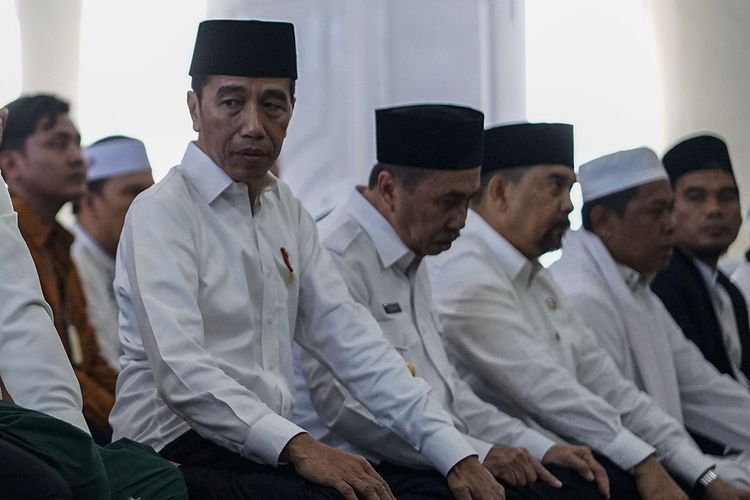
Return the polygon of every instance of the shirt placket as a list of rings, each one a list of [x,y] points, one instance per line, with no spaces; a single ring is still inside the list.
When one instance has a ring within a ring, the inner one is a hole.
[[[260,320],[262,351],[262,361],[264,369],[277,373],[279,367],[279,354],[278,323],[277,312],[281,296],[279,292],[279,281],[272,249],[261,233],[253,225],[259,253],[259,263],[261,275],[262,302]]]
[[[449,401],[448,405],[453,406],[455,400],[450,383],[443,371],[439,362],[439,355],[435,352],[436,348],[435,343],[430,341],[434,339],[435,336],[425,335],[433,327],[431,315],[431,303],[430,298],[423,287],[420,286],[420,272],[424,272],[419,266],[415,265],[407,269],[410,283],[410,295],[412,302],[412,306],[417,333],[420,337],[422,346],[427,362],[432,364],[434,370],[440,378],[445,389],[445,393]],[[454,414],[459,414],[459,412],[454,412]],[[465,422],[462,422],[466,428]]]

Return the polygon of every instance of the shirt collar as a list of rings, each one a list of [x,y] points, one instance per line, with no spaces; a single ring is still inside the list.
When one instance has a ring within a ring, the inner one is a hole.
[[[206,203],[210,204],[223,193],[231,187],[240,184],[236,182],[193,142],[189,142],[182,159],[181,166]],[[269,171],[266,177],[267,183],[262,192],[278,189],[278,179]]]
[[[718,270],[713,269],[704,262],[694,257],[690,257],[694,264],[698,269],[705,282],[709,288],[713,288],[716,286],[718,275]]]
[[[636,289],[645,287],[649,285],[649,279],[637,271],[626,265],[616,262],[617,267],[620,274],[628,287],[631,291],[635,291]]]
[[[80,223],[76,221],[71,228],[71,231],[74,236],[75,240],[79,242],[91,252],[95,259],[108,268],[114,268],[115,263],[115,259],[106,252],[101,246],[87,231]]]
[[[414,261],[415,255],[402,241],[390,223],[364,196],[359,190],[355,189],[350,195],[344,205],[345,210],[356,220],[372,240],[384,268],[388,268],[395,265],[402,271],[406,272],[407,267]]]
[[[465,230],[466,234],[473,233],[477,235],[488,245],[492,252],[514,281],[518,281],[528,287],[538,272],[543,267],[536,261],[531,261],[528,259],[506,239],[486,222],[483,218],[472,209],[469,209],[467,216]]]
[[[44,246],[49,239],[56,233],[67,247],[73,242],[73,236],[56,221],[51,225],[43,222],[41,217],[33,208],[29,206],[25,199],[17,195],[11,196],[13,206],[18,214],[18,225],[25,238],[29,238],[35,246],[39,247]]]

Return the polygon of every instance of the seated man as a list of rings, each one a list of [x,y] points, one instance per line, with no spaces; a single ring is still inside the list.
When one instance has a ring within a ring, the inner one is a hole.
[[[718,260],[736,238],[742,221],[738,189],[734,177],[727,147],[723,140],[711,135],[700,135],[682,141],[664,155],[663,162],[674,189],[675,250],[668,267],[657,274],[651,285],[684,333],[719,371],[735,378],[746,387],[750,387],[750,330],[747,306],[741,292],[718,267]]]
[[[665,471],[659,460],[680,480],[691,486],[700,480],[708,481],[714,461],[700,452],[680,424],[621,374],[610,357],[597,344],[596,339],[570,306],[550,275],[537,261],[542,254],[560,246],[562,236],[569,226],[568,215],[572,208],[568,191],[576,178],[573,169],[573,133],[570,125],[521,123],[486,130],[481,192],[474,202],[462,237],[430,267],[433,289],[444,326],[444,333],[460,372],[480,396],[512,414],[540,424],[564,438],[590,447],[633,475],[639,495],[645,499],[682,499],[687,497]],[[724,495],[733,487],[721,479],[711,484],[706,492],[711,499],[742,498]]]
[[[33,262],[18,228],[17,221],[5,184],[0,177],[0,313],[0,375],[5,399],[16,403],[0,402],[0,454],[3,464],[0,468],[0,485],[3,498],[28,499],[124,500],[129,497],[155,500],[186,499],[185,485],[176,468],[159,458],[154,452],[134,443],[117,443],[107,448],[99,448],[93,443],[82,414],[81,395],[75,375],[54,327],[51,310],[44,300]],[[0,140],[7,111],[0,112]]]
[[[0,152],[0,169],[7,183],[18,218],[19,227],[34,260],[46,302],[51,306],[55,326],[65,348],[81,388],[83,399],[83,413],[96,442],[105,445],[111,438],[108,416],[114,402],[116,373],[102,357],[94,331],[90,323],[82,288],[77,271],[69,253],[73,236],[55,220],[55,216],[63,205],[82,196],[86,190],[86,165],[80,152],[80,136],[68,114],[69,108],[67,103],[51,95],[23,96],[9,104],[9,118]]]
[[[589,481],[596,476],[600,494],[609,496],[606,474],[587,449],[555,442],[478,398],[452,367],[443,348],[423,257],[445,251],[463,228],[468,203],[478,188],[482,148],[483,114],[469,108],[444,105],[414,105],[376,111],[377,163],[373,168],[367,188],[357,187],[345,202],[320,222],[322,244],[328,248],[354,299],[368,308],[413,374],[429,383],[434,400],[447,410],[492,474],[511,489],[508,495],[536,493],[545,498],[601,498],[595,485],[584,484],[576,473],[560,467],[552,470],[566,483],[563,489],[537,461],[576,468]],[[395,475],[427,479],[424,461],[403,440],[385,428],[346,391],[327,368],[303,352],[300,362],[310,381],[310,394],[324,422],[307,428],[318,428],[321,441],[334,445],[343,438],[346,446],[380,463],[377,469],[388,482]],[[315,411],[309,408],[305,415],[296,409],[300,425],[318,420]],[[297,396],[302,401],[308,396],[308,387],[298,378]],[[532,488],[519,488],[537,481]]]
[[[558,283],[568,296],[574,309],[595,334],[598,342],[612,357],[622,373],[656,401],[664,410],[692,431],[734,449],[750,450],[750,393],[731,378],[718,372],[683,334],[662,303],[648,286],[656,272],[667,267],[671,256],[674,234],[672,208],[674,199],[667,174],[655,153],[646,147],[614,153],[591,161],[579,167],[579,179],[583,195],[583,229],[568,234],[563,241],[563,258],[550,267]],[[734,482],[750,484],[750,461],[742,456],[731,459],[715,458],[719,475]]]
[[[429,387],[411,377],[367,310],[353,301],[326,250],[319,245],[315,224],[286,185],[268,172],[280,152],[292,114],[297,73],[294,28],[290,23],[210,19],[199,26],[190,73],[193,90],[188,93],[188,106],[198,141],[189,144],[181,164],[136,198],[127,215],[118,250],[115,289],[120,311],[121,365],[116,402],[111,419],[116,434],[153,445],[166,458],[182,465],[192,497],[230,499],[238,498],[291,499],[302,498],[393,499],[393,493],[365,459],[321,444],[290,420],[295,401],[291,342],[295,341],[334,371],[338,379],[375,415],[443,473],[463,498],[502,499],[502,489],[478,460],[476,452],[453,426],[450,416],[429,398]]]
[[[120,345],[119,341],[118,310],[113,288],[116,250],[126,213],[135,196],[153,184],[150,163],[143,143],[136,139],[120,136],[112,136],[100,140],[85,148],[84,155],[88,166],[87,179],[87,192],[73,204],[76,221],[72,228],[75,239],[70,250],[84,288],[90,320],[94,328],[102,355],[114,370],[119,371]]]

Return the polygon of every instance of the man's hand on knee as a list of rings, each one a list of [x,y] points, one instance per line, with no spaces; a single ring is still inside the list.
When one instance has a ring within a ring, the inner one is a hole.
[[[387,484],[363,457],[327,446],[314,439],[308,433],[302,433],[292,438],[287,444],[281,454],[281,459],[289,462],[302,477],[314,483],[336,489],[348,500],[355,500],[359,498],[369,500],[396,500]]]
[[[557,488],[561,487],[562,483],[530,454],[525,448],[494,446],[485,458],[483,464],[492,474],[496,478],[514,486],[526,486],[541,480]]]
[[[473,500],[477,499],[488,500],[505,500],[505,489],[496,481],[487,469],[479,461],[476,456],[470,456],[457,463],[449,472],[447,478],[449,486],[456,500]]]

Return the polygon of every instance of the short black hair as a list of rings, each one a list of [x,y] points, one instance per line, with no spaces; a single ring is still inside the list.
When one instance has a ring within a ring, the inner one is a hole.
[[[517,184],[529,169],[532,166],[517,166],[515,167],[492,170],[481,174],[480,181],[480,187],[477,193],[472,200],[473,205],[481,202],[486,192],[486,190],[492,178],[497,175],[502,175],[514,184]]]
[[[50,94],[38,94],[19,97],[5,106],[9,111],[8,117],[4,130],[2,143],[0,150],[7,150],[24,151],[26,139],[34,133],[41,121],[43,129],[48,130],[56,125],[58,117],[69,113],[71,107],[67,101]]]
[[[435,170],[418,167],[409,167],[378,162],[373,167],[371,171],[368,183],[368,188],[372,189],[377,186],[378,176],[381,171],[389,171],[397,178],[407,192],[413,193],[419,183]]]
[[[583,228],[589,231],[593,231],[591,216],[593,208],[597,206],[603,206],[613,211],[618,217],[622,218],[625,214],[629,203],[638,193],[639,186],[635,186],[621,191],[616,192],[588,202],[585,202],[582,207],[582,224]]]
[[[191,77],[191,88],[198,98],[199,102],[202,98],[202,90],[207,84],[209,80],[212,75],[196,74]],[[296,84],[296,80],[290,79],[290,86],[289,90],[290,94],[290,99],[293,103],[295,99]]]

